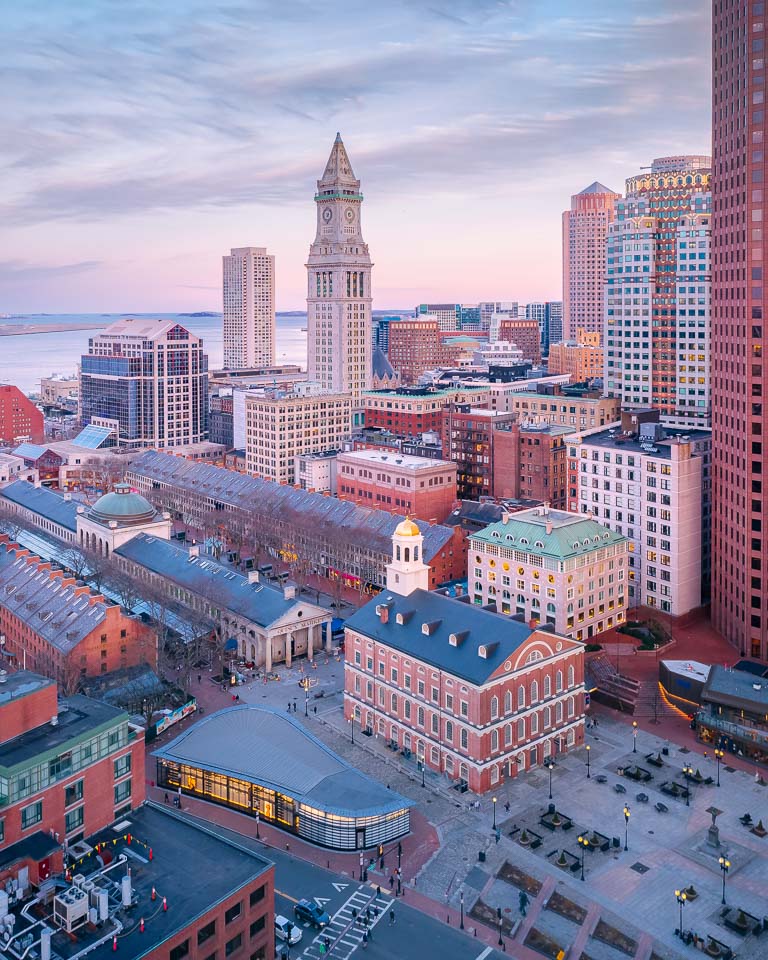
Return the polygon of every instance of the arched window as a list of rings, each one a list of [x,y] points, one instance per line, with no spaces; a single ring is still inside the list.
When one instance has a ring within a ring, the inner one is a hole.
[[[504,740],[505,746],[510,746],[512,741],[512,724],[507,724],[504,729]]]
[[[396,715],[398,707],[398,701],[397,694],[391,694],[391,711]]]
[[[574,716],[575,708],[574,699],[569,697],[568,702],[568,717],[570,718]]]
[[[424,709],[421,707],[419,707],[417,713],[417,721],[418,725],[423,727],[425,720]]]
[[[401,558],[401,549],[399,544],[397,545],[396,546],[396,559],[399,561]]]
[[[525,688],[521,685],[518,690],[518,709],[521,709],[525,707]]]
[[[505,694],[504,703],[504,710],[505,714],[509,714],[512,710],[512,694],[510,690],[507,690]]]
[[[409,562],[410,560],[410,548],[405,546],[404,551],[404,558],[405,562]]]
[[[568,684],[569,688],[575,685],[575,673],[574,668],[571,664],[568,669]]]
[[[463,727],[460,732],[460,738],[461,748],[464,750],[468,750],[468,731]]]
[[[547,674],[544,679],[543,686],[543,693],[545,699],[551,697],[551,677]]]
[[[530,718],[531,730],[531,734],[533,735],[538,733],[538,715],[535,713],[533,713]]]
[[[530,697],[531,703],[535,703],[538,699],[538,684],[536,680],[532,680],[530,688]]]
[[[415,545],[413,549],[413,557],[414,561],[418,561],[419,557],[419,549],[417,545]]]
[[[517,736],[518,742],[522,742],[525,738],[525,721],[521,718],[518,722],[517,731]]]
[[[551,726],[551,711],[550,707],[545,707],[543,714],[543,721],[545,730]]]
[[[495,695],[491,700],[491,708],[490,706],[491,714],[491,718],[495,720],[498,716],[499,703],[498,699]]]
[[[562,690],[563,678],[562,671],[557,669],[556,676],[556,692],[560,692]]]
[[[558,701],[556,704],[555,714],[556,718],[556,723],[562,722],[562,701]]]
[[[498,730],[493,729],[491,736],[491,748],[492,752],[498,751],[498,745],[499,747],[498,738]]]

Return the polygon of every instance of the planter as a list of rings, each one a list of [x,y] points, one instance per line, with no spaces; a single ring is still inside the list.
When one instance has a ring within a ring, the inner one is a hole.
[[[572,901],[568,899],[555,890],[550,897],[546,907],[549,910],[579,925],[583,924],[587,915],[587,910]]]
[[[557,942],[534,927],[529,932],[525,940],[525,945],[539,953],[554,960],[558,957],[562,949]]]
[[[604,921],[600,919],[593,933],[593,937],[611,946],[630,957],[634,957],[637,949],[637,943],[631,938],[621,932]]]
[[[498,878],[514,886],[520,890],[524,890],[529,895],[534,898],[538,895],[542,887],[542,883],[524,872],[510,863],[509,861],[505,861],[497,874]]]

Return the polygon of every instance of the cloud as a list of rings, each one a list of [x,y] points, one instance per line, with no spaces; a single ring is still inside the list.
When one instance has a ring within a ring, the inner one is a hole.
[[[47,264],[34,264],[23,261],[8,261],[0,262],[0,284],[20,281],[37,280],[43,281],[52,278],[68,276],[94,271],[103,266],[103,262],[94,260],[55,265]]]

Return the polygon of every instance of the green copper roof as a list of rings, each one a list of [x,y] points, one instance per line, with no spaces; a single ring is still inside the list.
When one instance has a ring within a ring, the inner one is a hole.
[[[98,499],[90,511],[90,516],[103,523],[107,523],[112,520],[122,524],[137,524],[153,520],[156,512],[154,507],[141,495],[132,491],[128,484],[117,484],[114,491],[107,494]]]
[[[472,535],[471,540],[485,542],[528,553],[564,560],[625,541],[625,537],[603,526],[596,521],[585,516],[564,511],[550,509],[545,513],[541,512],[542,507],[511,514],[506,523],[499,521]]]

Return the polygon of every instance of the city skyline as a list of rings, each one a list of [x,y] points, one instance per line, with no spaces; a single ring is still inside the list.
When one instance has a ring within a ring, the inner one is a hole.
[[[0,243],[0,312],[221,309],[220,250],[242,245],[266,246],[277,256],[277,310],[301,309],[305,293],[304,265],[314,179],[336,131],[340,129],[366,187],[367,237],[377,255],[374,307],[406,307],[421,300],[560,299],[560,216],[570,197],[597,178],[616,191],[647,157],[709,149],[708,5],[702,1],[613,4],[592,0],[572,19],[564,2],[528,5],[452,2],[437,10],[411,3],[353,18],[345,2],[334,2],[332,17],[295,4],[254,23],[243,8],[205,8],[191,1],[121,13],[97,3],[75,12],[45,4],[8,15],[6,189],[0,209],[6,229]],[[462,269],[468,245],[473,251],[473,271]]]

